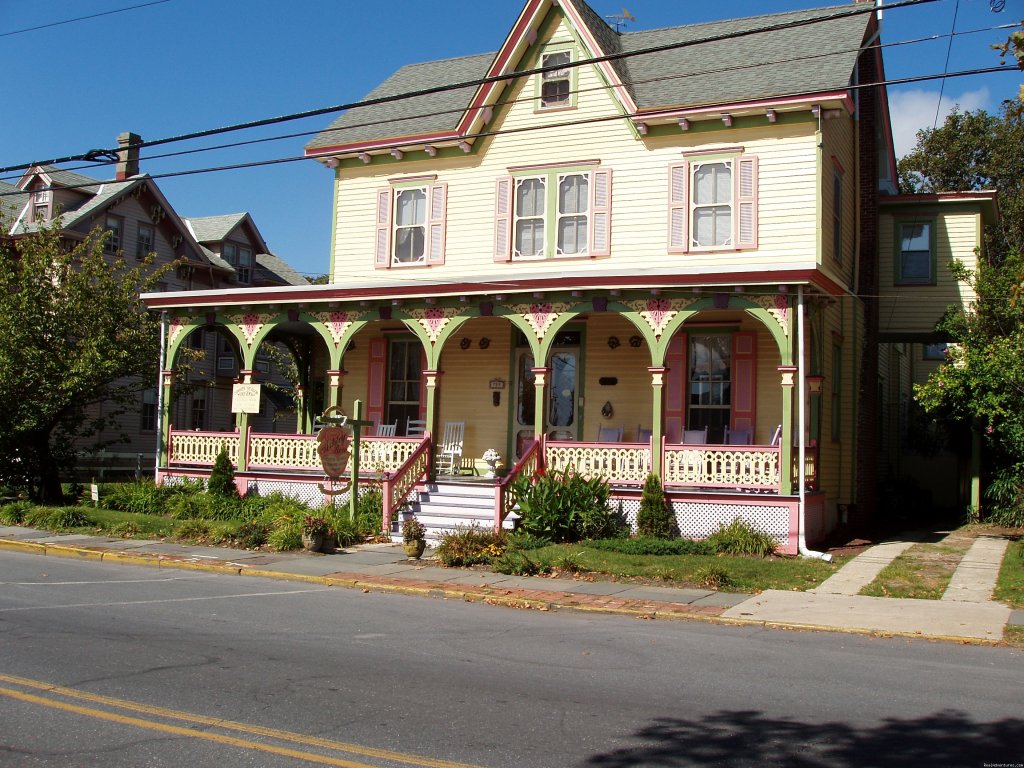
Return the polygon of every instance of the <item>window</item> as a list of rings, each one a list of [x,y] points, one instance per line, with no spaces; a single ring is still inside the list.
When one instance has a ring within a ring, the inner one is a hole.
[[[404,435],[408,419],[420,419],[420,398],[423,348],[418,340],[398,339],[390,339],[388,353],[388,375],[387,382],[386,423],[397,423],[399,433]]]
[[[832,213],[833,229],[833,257],[837,262],[842,263],[843,248],[842,229],[842,218],[843,214],[842,210],[843,176],[838,170],[835,170],[833,176],[833,209]]]
[[[206,389],[201,385],[193,391],[190,406],[190,420],[191,428],[195,430],[202,430],[206,424]]]
[[[223,247],[223,258],[231,264],[236,270],[236,277],[238,282],[247,284],[251,282],[252,254],[252,249],[232,243],[225,243]]]
[[[205,345],[204,331],[200,328],[193,331],[188,338],[188,345],[190,349],[199,350],[204,349]]]
[[[897,239],[898,245],[896,282],[904,284],[934,284],[934,250],[933,246],[934,222],[930,221],[897,222]]]
[[[536,260],[555,257],[609,256],[611,181],[611,170],[565,167],[528,170],[498,180],[496,194],[495,261]]]
[[[136,246],[136,258],[141,260],[148,256],[154,249],[154,229],[152,225],[139,222],[138,226]]]
[[[693,153],[685,162],[669,165],[669,253],[679,253],[694,250],[732,250],[757,247],[758,216],[757,209],[758,157],[740,155],[742,150],[738,149],[730,156],[717,151],[713,154]]]
[[[105,242],[104,251],[108,253],[116,253],[121,249],[123,240],[123,222],[120,216],[106,215],[104,227],[106,232],[109,233]]]
[[[440,265],[444,263],[446,223],[447,183],[424,183],[408,180],[378,191],[375,264],[376,268],[385,268],[421,265]]]
[[[41,223],[47,221],[50,213],[51,191],[47,189],[34,191],[32,198],[32,211],[33,221]]]
[[[156,416],[157,392],[155,388],[152,388],[142,391],[142,403],[140,423],[140,431],[151,432],[156,429]]]
[[[690,336],[689,343],[687,430],[708,428],[708,438],[710,442],[723,442],[724,430],[730,423],[732,392],[732,340],[729,334]]]
[[[546,109],[572,107],[572,71],[568,66],[572,60],[570,51],[561,51],[542,55],[541,62],[541,68],[555,67],[557,68],[542,73],[540,79],[540,109]]]

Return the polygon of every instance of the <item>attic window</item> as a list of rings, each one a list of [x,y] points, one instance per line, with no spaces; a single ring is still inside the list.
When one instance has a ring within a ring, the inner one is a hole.
[[[541,76],[541,84],[540,105],[541,109],[562,108],[572,106],[571,99],[571,70],[568,66],[571,62],[571,51],[560,51],[543,55],[541,62],[541,68],[558,67],[549,71],[543,72]]]
[[[251,283],[252,252],[249,248],[231,243],[225,243],[223,251],[223,258],[231,264],[236,270],[237,283],[246,284]]]

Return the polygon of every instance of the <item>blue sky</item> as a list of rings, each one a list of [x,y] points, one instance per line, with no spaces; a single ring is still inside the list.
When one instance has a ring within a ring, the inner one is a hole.
[[[114,146],[119,133],[129,129],[150,140],[246,121],[356,101],[403,64],[497,50],[522,7],[522,0],[448,0],[442,4],[410,0],[358,3],[335,0],[176,0],[31,31],[19,30],[138,5],[153,0],[90,0],[44,4],[22,0],[1,0],[0,57],[4,61],[5,119],[0,122],[0,168]],[[272,250],[306,275],[322,274],[328,269],[332,195],[330,171],[310,160],[257,168],[163,179],[158,182],[179,213],[190,217],[250,211]],[[1005,11],[992,13],[989,0],[940,0],[916,8],[888,10],[882,19],[884,43],[939,35],[938,40],[886,48],[886,74],[891,79],[943,72],[955,13],[958,33],[1018,22],[1024,17],[1024,0],[1006,0]],[[319,131],[333,119],[327,115],[262,129],[144,151],[142,169],[153,174],[301,155],[307,136],[164,159],[146,159],[145,155],[251,139]],[[637,30],[830,5],[830,0],[628,0],[626,6],[636,18],[626,29]],[[938,102],[940,80],[889,88],[898,152],[912,147],[915,130],[932,125]],[[939,119],[957,102],[965,109],[997,110],[1001,101],[1014,95],[1022,78],[1018,72],[947,79]],[[998,65],[998,56],[989,46],[1006,38],[1007,29],[956,35],[949,53],[949,72]],[[588,0],[601,15],[621,14],[622,0]],[[79,171],[102,178],[112,177],[112,168]]]

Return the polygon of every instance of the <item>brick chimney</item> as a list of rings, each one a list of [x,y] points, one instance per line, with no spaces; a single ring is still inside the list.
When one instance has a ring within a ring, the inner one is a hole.
[[[115,180],[122,181],[139,173],[139,145],[143,140],[141,136],[130,132],[124,132],[117,137],[118,145],[118,160]]]

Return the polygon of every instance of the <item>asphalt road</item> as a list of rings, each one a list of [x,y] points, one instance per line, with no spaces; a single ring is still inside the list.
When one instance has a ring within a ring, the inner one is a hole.
[[[0,552],[0,766],[350,766],[660,766],[977,766],[1024,763],[1023,653],[1012,649],[813,632],[798,632],[569,613],[537,612],[253,578],[107,564]]]

